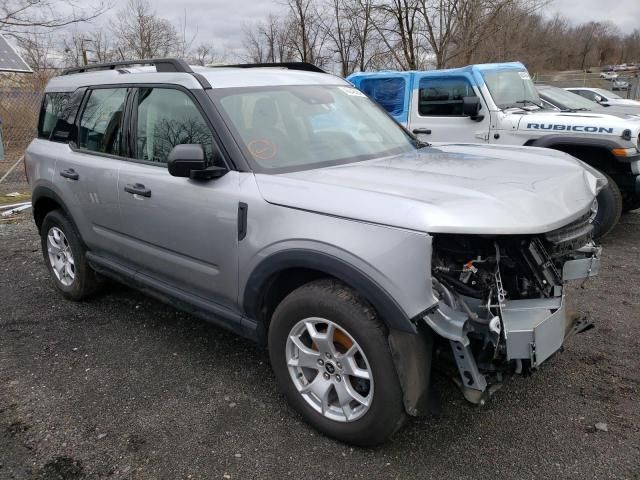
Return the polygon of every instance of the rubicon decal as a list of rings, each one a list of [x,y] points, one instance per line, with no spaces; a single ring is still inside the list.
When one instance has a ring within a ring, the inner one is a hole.
[[[527,123],[527,129],[545,130],[562,131],[580,132],[589,133],[597,133],[614,134],[614,128],[612,127],[585,126],[581,125],[547,124],[545,123]]]

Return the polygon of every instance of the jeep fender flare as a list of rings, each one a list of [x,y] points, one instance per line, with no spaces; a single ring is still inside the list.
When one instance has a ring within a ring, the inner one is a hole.
[[[615,140],[610,139],[592,138],[594,137],[583,138],[574,136],[556,135],[547,135],[539,138],[530,140],[524,144],[527,146],[531,146],[549,148],[553,149],[559,145],[563,145],[585,147],[604,148],[610,151],[617,148],[623,148],[625,147]]]

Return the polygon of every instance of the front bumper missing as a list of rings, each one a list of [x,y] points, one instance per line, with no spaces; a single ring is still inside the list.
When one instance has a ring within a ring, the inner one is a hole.
[[[554,297],[517,300],[505,300],[500,307],[500,317],[504,341],[504,356],[507,360],[517,362],[516,373],[522,371],[522,361],[528,361],[532,369],[538,367],[555,353],[561,349],[566,339],[572,334],[589,328],[590,324],[569,313],[565,305],[562,285],[557,285]],[[453,309],[441,300],[437,308],[423,318],[425,322],[435,333],[449,340],[460,375],[458,383],[467,399],[473,403],[483,404],[490,387],[486,374],[478,368],[467,334],[474,329],[467,313],[457,309]],[[581,279],[585,281],[599,273],[601,247],[591,243],[574,252],[571,260],[565,262],[562,271],[562,282]],[[473,304],[472,299],[467,298],[475,311],[479,303]],[[476,314],[482,313],[477,309]]]
[[[563,296],[547,299],[521,300],[507,301],[502,309],[502,317],[506,342],[507,360],[530,360],[532,367],[537,367],[562,347],[566,334],[573,325],[567,314]]]
[[[506,342],[507,360],[529,360],[533,368],[537,367],[562,347],[565,339],[572,331],[576,318],[567,313],[563,295],[557,297],[547,298],[506,301],[502,309],[502,318]],[[581,279],[586,280],[599,273],[601,247],[594,245],[587,245],[576,252],[576,258],[565,263],[563,267],[563,281],[577,280]]]

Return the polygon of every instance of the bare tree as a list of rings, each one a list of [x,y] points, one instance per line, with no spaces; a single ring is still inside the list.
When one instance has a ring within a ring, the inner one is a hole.
[[[358,61],[358,47],[356,26],[350,16],[352,10],[348,8],[348,2],[344,0],[331,0],[329,5],[331,10],[331,15],[321,19],[326,32],[328,48],[335,54],[340,70],[341,76],[347,76],[353,72]]]
[[[261,22],[256,24],[251,27],[245,27],[245,37],[244,42],[247,55],[244,56],[250,61],[255,62],[284,62],[293,59],[294,40],[292,37],[293,28],[289,18],[282,18],[269,13],[265,22]]]
[[[18,35],[27,31],[33,32],[33,27],[52,29],[66,26],[95,19],[109,9],[109,5],[101,1],[94,3],[72,0],[1,0],[0,5],[0,30],[5,33]]]
[[[33,29],[31,31],[22,33],[17,39],[17,45],[26,63],[36,72],[50,70],[56,67],[55,56],[54,57],[55,50],[53,40],[50,33],[39,33]]]
[[[242,57],[247,61],[253,63],[263,63],[267,61],[267,48],[260,32],[260,28],[244,27],[244,38],[243,42],[245,53]]]
[[[112,23],[113,34],[118,40],[117,49],[119,57],[123,59],[130,57],[141,59],[166,56],[176,52],[179,41],[175,27],[167,20],[157,16],[150,3],[146,0],[128,0],[126,6],[118,13],[117,17]]]
[[[590,22],[579,27],[576,32],[578,43],[580,62],[580,69],[584,70],[587,57],[596,44],[598,35],[602,32],[602,25],[597,22]]]
[[[326,61],[325,55],[323,54],[326,40],[326,29],[324,29],[322,19],[323,13],[318,11],[313,7],[314,3],[313,0],[288,0],[288,5],[290,10],[289,21],[291,28],[290,40],[293,52],[300,61],[323,65]]]
[[[455,31],[457,26],[457,20],[462,17],[458,14],[465,0],[420,0],[418,8],[421,14],[424,25],[426,39],[435,58],[436,68],[444,68],[449,60],[450,49]]]
[[[419,13],[420,0],[378,0],[374,7],[373,25],[387,49],[387,53],[392,57],[400,68],[407,70],[418,69],[421,64],[420,59],[425,47],[420,42],[420,17]]]
[[[196,48],[189,56],[189,61],[196,65],[204,66],[224,62],[226,55],[218,51],[212,43],[201,43]]]

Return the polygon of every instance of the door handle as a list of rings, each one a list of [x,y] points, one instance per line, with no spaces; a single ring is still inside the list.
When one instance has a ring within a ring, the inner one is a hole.
[[[413,129],[413,133],[417,135],[418,134],[424,134],[428,135],[432,133],[431,129],[421,128],[415,128],[417,129]]]
[[[124,188],[125,192],[146,197],[151,197],[151,190],[147,188],[142,184],[138,183],[133,184],[135,185],[127,184]]]
[[[77,180],[79,179],[79,175],[73,168],[69,168],[69,169],[61,171],[60,171],[59,175],[63,177],[72,180]]]

